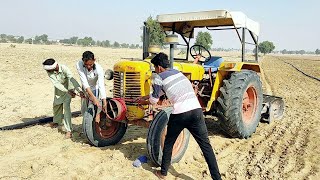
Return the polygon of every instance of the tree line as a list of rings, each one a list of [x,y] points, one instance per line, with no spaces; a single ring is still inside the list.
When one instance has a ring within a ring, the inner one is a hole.
[[[289,50],[283,49],[285,50],[278,51],[278,53],[285,54],[301,54],[299,55],[308,54],[314,54],[319,55],[320,53],[320,49],[316,49],[315,51],[311,51],[299,50]]]
[[[120,43],[116,41],[112,43],[108,40],[99,41],[101,40],[94,41],[92,37],[87,37],[81,38],[74,36],[70,38],[66,39],[59,40],[53,41],[48,40],[48,35],[44,34],[33,38],[24,39],[24,36],[15,36],[11,35],[1,34],[0,37],[0,43],[16,43],[39,44],[64,44],[69,45],[92,46],[108,47],[119,48],[133,48],[131,49],[142,48],[139,44]],[[159,45],[160,47],[164,47],[165,35],[160,25],[156,20],[149,16],[145,23],[149,30],[150,35],[149,39],[150,39],[149,45]],[[201,32],[201,31],[197,34],[195,44],[204,46],[207,50],[212,50],[213,39],[210,33],[206,32]],[[268,41],[264,41],[258,44],[258,51],[261,53],[266,54],[274,52],[275,46],[272,42]],[[305,50],[293,51],[288,51],[286,49],[277,52],[284,54],[320,54],[320,50],[318,49],[314,52],[306,52]],[[218,50],[223,50],[222,48]],[[255,49],[252,51],[255,52]]]
[[[47,34],[39,35],[38,35],[33,38],[31,38],[25,39],[24,36],[16,36],[12,35],[0,34],[0,43],[15,43],[36,44],[44,44],[48,45],[55,44],[76,45],[83,46],[98,46],[102,47],[119,48],[128,48],[135,49],[140,48],[142,47],[138,44],[137,44],[120,43],[116,41],[112,43],[108,40],[104,40],[102,41],[98,40],[96,41],[91,37],[87,37],[81,38],[74,36],[70,38],[58,40],[49,40],[48,36]]]

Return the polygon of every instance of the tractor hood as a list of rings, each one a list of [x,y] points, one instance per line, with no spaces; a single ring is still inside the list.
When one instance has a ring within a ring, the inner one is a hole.
[[[148,58],[144,60],[129,60],[123,59],[119,62],[114,65],[114,71],[121,72],[133,72],[147,74],[147,77],[151,77],[151,71],[155,70],[154,69],[153,66],[150,62],[151,58]],[[173,65],[174,69],[178,70],[188,77],[188,79],[193,80],[199,80],[203,79],[204,72],[205,72],[204,68],[200,65],[196,64],[194,64],[191,62],[183,62],[175,61]]]

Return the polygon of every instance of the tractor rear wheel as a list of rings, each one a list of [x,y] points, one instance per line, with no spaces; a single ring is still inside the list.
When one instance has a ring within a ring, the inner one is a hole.
[[[87,138],[90,144],[99,147],[107,146],[116,144],[121,140],[125,133],[127,128],[127,124],[110,120],[106,117],[104,113],[100,113],[100,119],[99,121],[96,117],[96,109],[93,104],[89,104],[87,111],[84,113],[83,126],[83,131]]]
[[[259,77],[256,72],[249,70],[244,70],[232,73],[229,79],[223,80],[223,85],[220,89],[220,95],[217,100],[217,113],[222,129],[228,134],[233,137],[244,138],[248,138],[255,132],[261,117],[262,104],[263,100],[262,85]]]
[[[163,152],[164,142],[167,130],[167,124],[169,120],[170,115],[172,111],[172,108],[167,108],[156,114],[156,115],[151,123],[148,131],[147,140],[147,146],[148,154],[150,158],[153,163],[159,166],[161,165]],[[180,134],[177,139],[173,147],[172,154],[171,163],[175,163],[180,161],[183,156],[184,155],[188,145],[190,136],[190,132],[186,129],[184,129]]]

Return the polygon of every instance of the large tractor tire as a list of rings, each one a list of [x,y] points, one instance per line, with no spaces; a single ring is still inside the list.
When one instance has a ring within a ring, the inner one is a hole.
[[[100,121],[98,123],[96,120],[95,116],[97,111],[93,104],[89,104],[87,111],[84,114],[83,127],[83,131],[89,142],[91,144],[98,147],[102,147],[116,144],[121,140],[125,133],[127,128],[127,124],[110,120],[106,118],[104,113],[101,113]]]
[[[167,130],[167,124],[169,120],[170,115],[172,111],[172,108],[167,108],[157,113],[149,127],[147,138],[147,146],[148,154],[152,162],[158,166],[160,166],[161,165],[163,152],[164,142]],[[180,161],[183,156],[184,155],[188,145],[190,136],[190,132],[186,129],[184,129],[180,134],[177,139],[173,147],[171,162],[171,163],[175,163]]]
[[[220,95],[217,100],[217,113],[222,129],[228,134],[233,137],[244,138],[248,138],[255,132],[261,117],[262,104],[263,100],[262,85],[259,77],[256,72],[249,70],[244,70],[232,73],[229,79],[223,80],[223,85],[220,89]]]

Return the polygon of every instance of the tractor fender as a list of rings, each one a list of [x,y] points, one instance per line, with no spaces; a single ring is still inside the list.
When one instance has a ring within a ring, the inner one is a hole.
[[[206,112],[210,111],[212,107],[213,102],[215,102],[219,96],[220,94],[219,88],[223,85],[223,80],[226,79],[227,76],[234,72],[238,72],[244,69],[249,70],[256,71],[254,72],[260,73],[261,71],[260,65],[258,63],[242,62],[222,62],[220,65],[220,66],[216,75],[211,96],[206,108]]]

